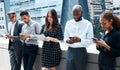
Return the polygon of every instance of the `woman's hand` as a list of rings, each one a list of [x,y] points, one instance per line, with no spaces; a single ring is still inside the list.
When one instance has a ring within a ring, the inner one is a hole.
[[[110,47],[104,40],[100,39],[101,40],[95,41],[95,42],[97,46],[102,46],[109,50],[110,52]]]
[[[45,37],[44,41],[48,41],[48,43],[51,39],[51,37]]]
[[[60,41],[56,38],[51,37],[47,37],[46,36],[45,41],[49,41],[48,42],[50,41],[59,43]]]

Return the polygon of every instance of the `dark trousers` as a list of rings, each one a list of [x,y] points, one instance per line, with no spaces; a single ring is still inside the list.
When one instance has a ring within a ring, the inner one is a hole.
[[[73,48],[69,47],[67,53],[67,60],[66,64],[67,68],[66,66],[67,69],[65,70],[86,70],[87,63],[88,55],[86,49],[87,48]]]
[[[23,63],[24,66],[24,70],[33,70],[33,67],[37,53],[38,49],[38,45],[28,45],[24,44],[23,47],[23,61],[24,65]]]
[[[10,49],[9,48],[10,61],[11,66],[11,70],[21,70],[21,66],[22,54],[22,48],[18,48],[20,49],[18,50],[19,49],[15,50],[12,45]],[[18,47],[17,45],[16,47]]]
[[[100,52],[99,57],[98,63],[99,65],[99,70],[115,70],[116,63],[116,59],[115,58]]]

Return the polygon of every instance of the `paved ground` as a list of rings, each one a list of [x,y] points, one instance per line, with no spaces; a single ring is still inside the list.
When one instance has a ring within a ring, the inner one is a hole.
[[[0,66],[0,70],[7,70],[5,69],[1,67]]]

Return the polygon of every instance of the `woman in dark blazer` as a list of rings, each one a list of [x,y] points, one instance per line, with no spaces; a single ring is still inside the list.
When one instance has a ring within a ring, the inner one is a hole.
[[[95,44],[96,42],[97,48],[100,52],[99,55],[98,63],[99,61],[99,70],[115,70],[116,62],[116,57],[120,56],[120,20],[116,15],[109,11],[106,11],[102,13],[100,17],[100,23],[103,29],[104,30],[105,30],[104,36],[103,39],[97,40],[99,39],[94,40]]]

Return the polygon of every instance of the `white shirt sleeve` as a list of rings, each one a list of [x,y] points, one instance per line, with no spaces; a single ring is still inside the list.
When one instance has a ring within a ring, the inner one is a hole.
[[[64,40],[65,44],[67,39],[68,40],[70,36],[69,35],[69,25],[68,24],[70,23],[67,22],[65,27],[64,36]]]

